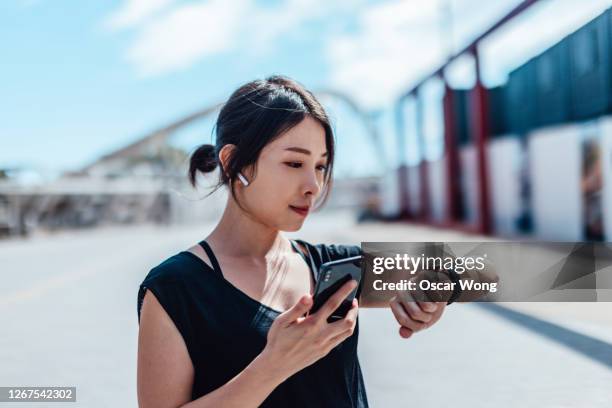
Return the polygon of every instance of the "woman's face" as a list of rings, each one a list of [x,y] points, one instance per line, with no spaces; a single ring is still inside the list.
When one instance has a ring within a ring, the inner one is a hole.
[[[242,172],[250,184],[245,188],[240,184],[236,191],[243,207],[261,223],[282,231],[295,231],[300,229],[304,221],[323,189],[325,172],[328,160],[324,129],[320,123],[307,115],[301,122],[264,147],[258,159],[255,179],[250,168]]]

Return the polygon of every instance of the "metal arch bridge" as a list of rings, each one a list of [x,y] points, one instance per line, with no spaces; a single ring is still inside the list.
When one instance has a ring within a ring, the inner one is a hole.
[[[88,172],[91,168],[109,161],[128,156],[137,155],[145,151],[152,149],[159,149],[168,144],[168,140],[176,131],[197,121],[201,120],[218,111],[224,103],[216,103],[179,119],[146,135],[140,139],[120,149],[103,156],[85,168],[83,172]],[[366,134],[379,161],[382,169],[386,169],[387,163],[385,159],[385,154],[378,130],[370,115],[355,100],[345,93],[336,90],[325,89],[314,92],[317,97],[328,97],[340,101],[352,111],[364,127]]]

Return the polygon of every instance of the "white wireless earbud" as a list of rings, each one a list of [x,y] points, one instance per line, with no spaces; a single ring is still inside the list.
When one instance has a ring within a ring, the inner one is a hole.
[[[238,173],[238,177],[241,182],[245,187],[249,185],[249,183],[247,179],[239,172]]]

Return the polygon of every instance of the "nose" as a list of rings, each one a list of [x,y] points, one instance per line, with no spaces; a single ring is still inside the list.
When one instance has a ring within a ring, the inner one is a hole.
[[[317,197],[321,191],[323,182],[323,177],[318,174],[316,170],[306,172],[305,178],[302,184],[302,194],[305,196],[311,195],[312,196]]]

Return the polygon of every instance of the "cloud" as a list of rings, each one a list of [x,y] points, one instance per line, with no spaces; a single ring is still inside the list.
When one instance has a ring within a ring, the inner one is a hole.
[[[305,23],[330,14],[331,10],[325,5],[324,1],[318,0],[290,0],[282,2],[279,7],[260,8],[262,7],[253,7],[251,18],[252,23],[249,30],[249,40],[250,46],[254,47],[254,52],[262,54],[266,53],[272,50],[271,44],[278,38],[287,34],[299,34],[301,29]]]
[[[331,85],[355,96],[360,103],[371,108],[389,103],[410,83],[420,78],[429,69],[441,60],[442,56],[438,31],[438,5],[435,1],[423,2],[412,0],[403,0],[367,6],[360,11],[358,18],[358,30],[351,34],[343,33],[333,36],[327,43],[326,54],[332,68]]]
[[[373,5],[366,1],[287,0],[273,7],[260,5],[254,0],[237,0],[229,1],[213,0],[170,5],[170,0],[155,0],[146,7],[136,0],[130,0],[107,20],[110,28],[135,28],[135,37],[126,50],[126,58],[136,69],[141,76],[150,77],[187,69],[207,57],[239,50],[242,54],[259,56],[273,51],[278,40],[300,35],[310,22],[324,22],[322,35],[326,45],[324,51],[331,65],[330,85],[357,97],[363,103],[374,106],[386,101],[404,85],[424,74],[427,67],[439,60],[437,25],[438,6],[436,2],[422,2],[414,0],[390,1]],[[335,23],[343,17],[357,18],[359,29],[356,34],[348,34]]]
[[[126,58],[142,76],[155,76],[189,68],[206,57],[221,53],[239,50],[244,54],[261,55],[273,50],[279,39],[294,35],[299,35],[309,21],[323,19],[344,8],[354,7],[355,2],[347,0],[338,0],[332,3],[327,3],[323,0],[288,0],[274,6],[264,6],[257,4],[256,0],[238,0],[226,1],[218,0],[198,1],[182,4],[171,4],[172,0],[129,0],[118,10],[104,20],[103,25],[113,31],[128,28],[135,28],[135,37],[126,52]]]
[[[123,3],[121,7],[105,19],[102,24],[105,28],[112,31],[134,27],[153,16],[158,12],[171,5],[176,0],[128,0]]]
[[[127,58],[143,76],[153,76],[188,68],[204,57],[220,53],[235,47],[241,28],[241,24],[248,16],[249,9],[247,0],[233,0],[229,2],[222,0],[212,0],[204,3],[194,3],[174,8],[169,12],[145,25],[137,34],[136,38],[127,50]]]

